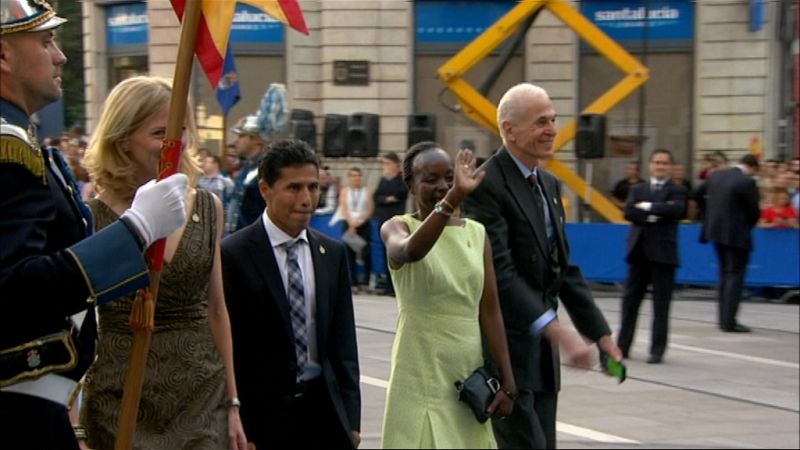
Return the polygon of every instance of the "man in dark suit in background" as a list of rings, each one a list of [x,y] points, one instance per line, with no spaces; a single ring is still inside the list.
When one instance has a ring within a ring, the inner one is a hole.
[[[512,364],[519,392],[512,414],[505,420],[492,421],[499,448],[555,448],[557,394],[560,387],[559,345],[568,357],[568,362],[585,369],[593,363],[591,348],[576,334],[559,325],[556,311],[560,297],[578,331],[619,362],[623,356],[611,338],[611,332],[601,312],[597,307],[578,267],[571,265],[564,230],[564,213],[559,182],[538,166],[552,156],[556,114],[546,90],[527,82],[510,88],[499,102],[497,120],[504,145],[480,167],[487,172],[485,179],[462,203],[466,215],[483,223],[490,238],[501,306]]]
[[[268,206],[259,220],[226,238],[222,244],[222,260],[225,294],[231,322],[237,384],[241,401],[240,413],[245,430],[258,449],[275,448],[353,448],[359,444],[360,414],[361,409],[358,362],[352,300],[346,253],[342,244],[308,228],[319,197],[318,160],[308,145],[299,140],[281,140],[274,142],[259,165],[259,189]]]
[[[719,267],[718,294],[719,300],[718,325],[724,332],[750,332],[749,328],[739,323],[736,318],[741,297],[746,269],[752,247],[751,229],[757,224],[760,214],[758,189],[753,176],[759,169],[758,160],[752,155],[748,154],[742,157],[739,164],[730,168],[713,172],[706,183],[699,187],[696,197],[703,219],[701,234],[701,242],[714,242]]]
[[[624,208],[624,218],[632,223],[629,230],[625,262],[629,263],[628,276],[622,301],[621,323],[618,338],[618,345],[626,359],[633,341],[639,308],[646,292],[647,285],[652,283],[653,311],[650,352],[647,362],[653,364],[661,363],[667,344],[669,310],[674,284],[675,269],[679,265],[677,251],[677,224],[685,215],[687,196],[687,188],[673,183],[669,178],[672,164],[672,155],[667,149],[657,149],[651,154],[649,162],[650,181],[632,186]]]

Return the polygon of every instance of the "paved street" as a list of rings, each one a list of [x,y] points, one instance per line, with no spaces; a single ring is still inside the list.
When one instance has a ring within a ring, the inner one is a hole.
[[[628,378],[622,385],[596,371],[584,372],[566,368],[562,371],[563,387],[559,400],[558,439],[560,448],[798,448],[800,444],[800,379],[799,350],[800,306],[760,302],[743,302],[738,318],[754,330],[748,334],[722,333],[716,327],[716,303],[710,290],[691,289],[678,292],[671,311],[670,345],[662,365],[646,365],[651,317],[649,300],[643,304],[635,344],[628,362]],[[386,382],[389,376],[391,347],[396,321],[396,305],[392,297],[360,295],[355,298],[362,380],[362,448],[379,448]],[[595,295],[613,330],[618,328],[620,297],[614,288],[599,287]],[[562,311],[561,320],[568,321],[568,316]]]

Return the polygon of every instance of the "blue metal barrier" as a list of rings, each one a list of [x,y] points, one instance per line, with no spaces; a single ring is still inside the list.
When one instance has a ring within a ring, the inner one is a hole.
[[[370,253],[372,273],[382,275],[387,273],[385,250],[380,238],[378,225],[376,219],[370,220]],[[314,229],[336,240],[341,240],[343,232],[343,221],[339,221],[333,225],[329,225],[333,214],[313,215],[309,226]]]
[[[330,221],[333,217],[333,213],[327,213],[329,214],[315,215],[313,216],[310,222],[309,227],[314,229],[336,240],[341,240],[342,232],[342,221],[338,222],[333,225],[330,225]]]
[[[629,225],[569,223],[566,228],[569,242],[571,262],[580,267],[587,280],[599,282],[624,282],[627,276],[627,265],[624,259],[626,240]],[[797,230],[773,229],[757,229],[753,231],[754,245],[755,249],[751,254],[747,270],[745,285],[752,286],[795,287],[800,286],[800,235]],[[676,282],[680,284],[699,285],[715,285],[718,277],[718,266],[713,244],[699,244],[700,225],[694,224],[684,224],[679,226],[678,237],[680,266],[676,274]]]

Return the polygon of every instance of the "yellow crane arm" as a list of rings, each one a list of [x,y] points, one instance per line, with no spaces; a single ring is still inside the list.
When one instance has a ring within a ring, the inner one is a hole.
[[[437,72],[439,78],[457,98],[467,116],[475,122],[497,134],[496,107],[461,77],[514,33],[529,16],[542,8],[546,8],[585,41],[622,71],[626,76],[586,107],[581,113],[604,114],[645,83],[649,76],[649,70],[629,53],[563,0],[532,0],[520,2],[512,9],[440,67]],[[560,161],[553,159],[547,166],[558,178],[606,219],[613,223],[624,223],[621,211],[600,192],[588,186],[584,180]],[[574,121],[570,121],[559,130],[553,147],[558,151],[575,137],[576,126]]]

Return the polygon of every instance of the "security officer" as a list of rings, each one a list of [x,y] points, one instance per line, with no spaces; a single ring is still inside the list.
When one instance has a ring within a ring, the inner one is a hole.
[[[38,147],[29,115],[60,98],[61,68],[67,60],[54,41],[54,29],[65,22],[45,0],[3,0],[0,4],[0,440],[3,448],[48,449],[78,449],[67,411],[79,381],[93,360],[96,329],[93,306],[147,285],[149,280],[142,252],[155,240],[170,234],[185,222],[184,197],[187,180],[181,173],[158,183],[150,182],[139,189],[129,210],[124,212],[117,223],[92,236],[90,217],[64,161],[56,149]]]
[[[248,115],[240,120],[231,131],[237,136],[234,144],[239,157],[242,161],[240,171],[235,180],[234,190],[228,204],[226,213],[225,234],[229,234],[250,224],[262,215],[266,204],[259,191],[258,184],[258,166],[265,153],[265,141],[261,134],[257,115]]]

